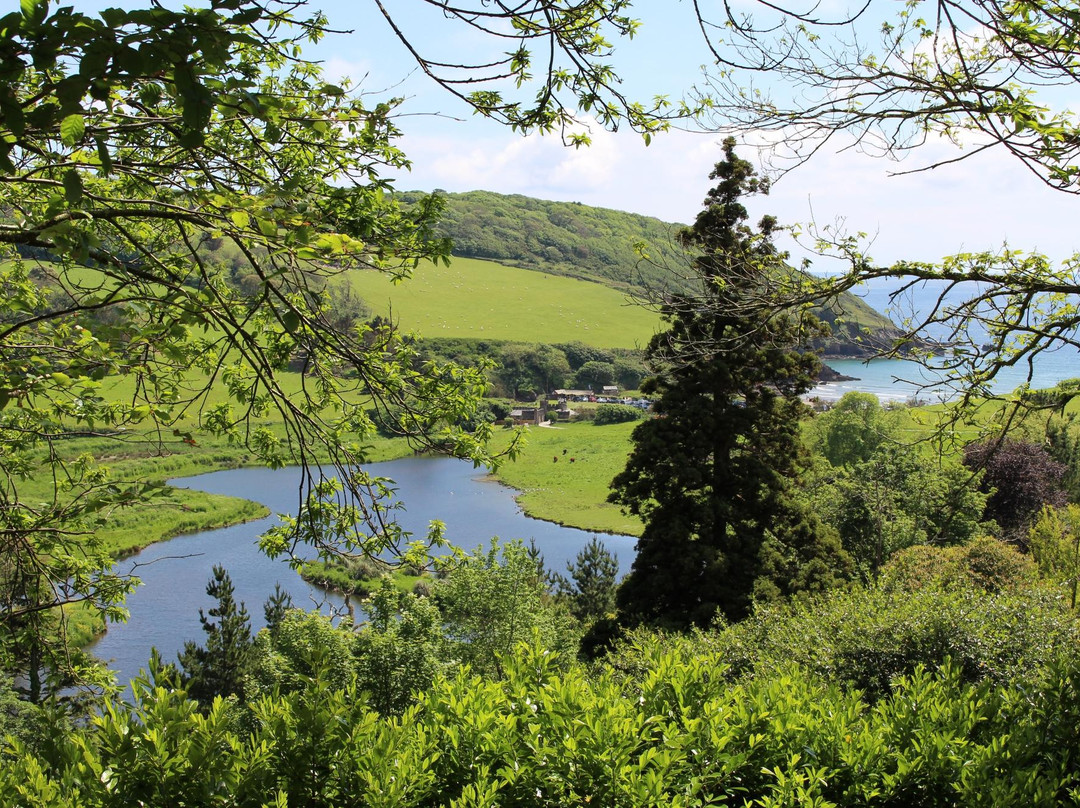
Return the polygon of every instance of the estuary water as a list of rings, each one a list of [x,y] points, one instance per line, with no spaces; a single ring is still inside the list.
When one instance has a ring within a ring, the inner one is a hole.
[[[275,523],[276,516],[261,520],[182,537],[153,545],[118,565],[121,572],[132,571],[144,582],[128,599],[129,621],[114,626],[90,648],[98,657],[110,662],[122,682],[130,680],[144,666],[154,646],[166,661],[173,661],[186,640],[203,641],[197,611],[213,606],[204,589],[216,563],[229,569],[238,599],[245,602],[255,630],[263,625],[262,604],[278,583],[292,595],[295,605],[327,612],[342,605],[341,599],[303,582],[285,563],[268,560],[256,547],[257,538]],[[445,521],[448,541],[470,550],[492,538],[535,540],[550,570],[561,572],[590,538],[591,533],[527,518],[514,501],[514,491],[500,485],[468,463],[445,458],[410,458],[368,466],[371,473],[396,480],[400,499],[408,506],[397,517],[405,529],[423,537],[432,518]],[[818,386],[811,394],[834,400],[853,390],[873,393],[883,400],[935,399],[935,390],[919,388],[934,381],[920,365],[906,360],[841,360],[828,363],[839,372],[858,380]],[[274,513],[293,513],[297,510],[300,475],[296,469],[271,470],[254,468],[217,472],[170,482],[174,485],[241,497],[263,503]],[[937,294],[933,286],[916,287],[895,307],[888,298],[896,280],[878,280],[859,292],[867,303],[898,321],[931,305]],[[1062,380],[1080,376],[1080,353],[1069,348],[1040,355],[1031,380],[1032,387],[1050,387]],[[632,537],[604,536],[604,544],[619,560],[622,575],[629,571],[636,540]],[[1025,370],[1015,368],[999,377],[997,391],[1008,391],[1027,381]]]
[[[952,396],[952,391],[938,384],[941,380],[916,362],[902,359],[877,359],[871,360],[844,359],[826,361],[831,368],[856,380],[818,385],[808,394],[826,400],[837,400],[850,391],[869,392],[884,401],[907,401],[916,397],[921,401],[933,403]],[[1080,351],[1064,346],[1060,349],[1041,353],[1030,370],[1026,367],[1006,368],[995,381],[994,392],[1007,393],[1028,382],[1035,389],[1052,387],[1062,380],[1080,377]],[[917,317],[928,312],[938,299],[941,283],[927,283],[914,286],[897,299],[891,299],[891,294],[898,286],[896,279],[878,279],[853,292],[869,305],[898,323],[909,317]],[[945,338],[944,332],[927,334],[932,338]]]
[[[816,385],[807,395],[831,401],[840,399],[846,392],[855,391],[872,393],[883,401],[906,402],[916,398],[923,403],[936,403],[943,398],[947,399],[953,397],[953,390],[939,385],[940,380],[914,361],[901,359],[875,359],[867,361],[854,359],[826,360],[826,364],[838,372],[856,380]],[[1037,361],[1030,382],[1032,389],[1049,388],[1066,379],[1080,377],[1080,353],[1070,349],[1064,349],[1051,353],[1043,353]],[[1020,385],[1028,382],[1027,368],[1006,368],[997,378],[994,390],[999,393],[1010,392]]]
[[[283,562],[270,560],[259,551],[256,538],[276,523],[275,515],[256,521],[184,536],[155,544],[117,564],[119,572],[131,571],[144,582],[127,600],[130,617],[126,623],[114,624],[88,649],[110,665],[122,683],[131,680],[145,665],[154,646],[166,661],[175,661],[186,640],[204,641],[197,611],[213,607],[213,600],[204,593],[215,563],[224,566],[230,573],[238,600],[245,603],[255,631],[264,625],[262,606],[278,582],[291,595],[296,606],[328,612],[342,605],[342,598],[307,584]],[[446,523],[446,537],[452,544],[470,550],[496,536],[503,540],[535,541],[549,570],[563,572],[593,533],[528,518],[514,500],[515,491],[500,484],[469,463],[448,458],[409,458],[367,465],[370,474],[393,479],[406,509],[396,513],[402,527],[422,538],[431,519]],[[300,473],[294,468],[275,470],[252,468],[223,471],[170,481],[172,485],[240,497],[262,503],[274,513],[296,513]],[[635,537],[606,535],[600,539],[619,560],[621,575],[630,571],[636,541]]]

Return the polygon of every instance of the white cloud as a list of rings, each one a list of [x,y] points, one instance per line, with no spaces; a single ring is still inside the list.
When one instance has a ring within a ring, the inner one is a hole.
[[[402,144],[415,165],[414,176],[448,190],[467,190],[480,189],[561,199],[578,192],[588,193],[611,183],[621,161],[619,143],[607,132],[594,133],[594,146],[575,149],[564,146],[558,137],[534,135],[518,136],[502,131],[481,138],[469,137],[407,137]],[[453,136],[458,128],[451,126],[444,129]]]
[[[930,142],[901,163],[850,150],[825,149],[775,184],[769,196],[750,201],[751,215],[774,214],[784,223],[816,221],[820,225],[844,219],[849,231],[864,231],[874,237],[871,253],[877,261],[934,260],[955,252],[998,248],[1005,240],[1016,249],[1039,249],[1058,259],[1080,249],[1080,237],[1073,224],[1078,218],[1080,199],[1050,190],[1005,151],[994,149],[930,171],[890,177],[957,153],[947,141]],[[707,175],[722,153],[718,137],[675,132],[660,136],[647,148],[634,133],[595,133],[592,147],[575,150],[564,147],[558,138],[522,137],[489,129],[480,140],[472,136],[477,126],[442,127],[442,136],[407,137],[402,146],[416,164],[412,175],[398,179],[398,187],[460,191],[480,189],[560,200],[630,211],[673,221],[691,222],[711,184]],[[755,150],[744,146],[739,154],[755,160]]]
[[[402,145],[414,163],[412,175],[398,179],[399,187],[442,188],[453,191],[481,189],[505,193],[515,193],[631,211],[673,221],[689,221],[698,208],[708,186],[707,174],[721,152],[714,137],[673,133],[655,138],[648,148],[638,135],[629,132],[609,133],[597,128],[592,133],[592,146],[575,149],[564,146],[558,137],[517,137],[501,132],[479,139],[455,136],[455,127],[445,127],[445,136],[406,137]]]
[[[354,85],[362,84],[365,78],[371,71],[371,64],[364,60],[353,61],[337,57],[333,57],[325,61],[322,65],[325,78],[331,81],[340,81],[344,78],[351,79]]]
[[[851,229],[877,234],[872,254],[878,261],[889,262],[901,259],[934,260],[957,251],[995,249],[1007,241],[1013,248],[1041,250],[1058,259],[1080,249],[1080,238],[1070,223],[1076,219],[1080,202],[1075,197],[1051,190],[1002,149],[992,149],[959,162],[923,172],[895,175],[899,171],[915,169],[937,160],[956,156],[958,152],[944,141],[931,142],[901,164],[852,152],[820,152],[806,165],[787,176],[776,188],[769,202],[777,203],[784,219],[807,220],[811,204],[819,223],[843,216]]]

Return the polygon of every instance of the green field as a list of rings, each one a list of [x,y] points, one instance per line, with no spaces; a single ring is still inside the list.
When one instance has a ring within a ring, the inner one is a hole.
[[[643,346],[659,323],[655,314],[631,303],[622,293],[600,284],[459,257],[449,267],[423,264],[412,279],[394,286],[386,276],[375,272],[351,274],[348,282],[375,314],[390,315],[403,328],[429,338],[442,337],[553,343],[579,341],[602,348]],[[503,465],[495,475],[499,481],[522,491],[517,500],[529,516],[598,532],[640,535],[642,524],[606,501],[610,481],[625,466],[633,423],[598,427],[586,422],[530,430],[528,444],[517,461]],[[197,432],[197,410],[191,410],[177,425],[196,433],[194,445],[166,435],[167,443],[156,447],[130,433],[121,440],[105,438],[72,441],[63,448],[72,454],[86,453],[109,466],[113,480],[148,481],[188,476],[211,470],[249,465],[257,460],[241,447]],[[137,508],[118,510],[97,531],[111,553],[122,556],[154,541],[185,533],[259,517],[265,510],[252,503],[186,490],[166,490],[151,502]],[[902,427],[905,439],[914,440],[928,436],[941,407],[905,412]],[[373,437],[366,461],[373,462],[402,456],[412,451],[404,442]],[[109,399],[130,400],[136,395],[132,378],[108,380],[101,393]],[[20,482],[23,495],[44,501],[51,494],[51,480],[34,478]],[[282,373],[278,380],[285,393],[299,390],[302,378],[298,374]],[[224,385],[214,385],[202,405],[214,406],[228,397]],[[283,437],[281,422],[270,415],[252,426],[265,426]],[[957,425],[965,439],[977,437],[977,425]],[[1001,405],[987,405],[978,421],[990,421]],[[205,378],[193,371],[190,389],[200,389]],[[509,432],[498,432],[495,450]]]
[[[658,326],[658,315],[631,302],[623,293],[599,284],[472,259],[454,258],[449,266],[422,264],[410,279],[396,285],[386,275],[375,272],[356,272],[348,277],[353,289],[373,311],[426,338],[474,338],[556,344],[577,341],[601,348],[643,348]]]
[[[629,423],[596,426],[589,421],[542,428],[529,428],[527,445],[515,462],[506,462],[496,473],[497,480],[523,492],[516,498],[529,516],[591,531],[632,535],[640,535],[643,525],[638,518],[623,514],[618,506],[606,502],[609,485],[614,476],[624,468],[631,447],[630,434],[635,424]]]

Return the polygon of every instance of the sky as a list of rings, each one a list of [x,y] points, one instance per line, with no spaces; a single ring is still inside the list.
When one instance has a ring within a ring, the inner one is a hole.
[[[494,191],[623,210],[681,223],[692,223],[711,184],[707,174],[721,156],[720,135],[674,131],[657,136],[647,148],[633,131],[611,133],[592,126],[590,148],[566,148],[557,136],[523,135],[478,117],[415,68],[415,63],[371,0],[308,0],[308,8],[325,11],[331,28],[341,31],[305,48],[304,56],[320,61],[331,80],[347,76],[373,101],[402,97],[397,123],[403,134],[398,144],[412,161],[412,170],[393,177],[398,190]],[[996,249],[1007,243],[1011,249],[1037,250],[1059,260],[1080,251],[1080,198],[1051,190],[1000,148],[928,172],[897,175],[938,158],[956,156],[952,146],[932,142],[901,163],[847,149],[840,140],[776,181],[769,196],[748,201],[752,217],[769,213],[785,224],[841,227],[847,233],[866,233],[867,252],[878,265],[901,260],[933,261],[958,252]],[[696,34],[692,4],[686,0],[635,0],[631,12],[644,23],[632,43],[618,42],[614,60],[626,94],[645,100],[660,92],[677,99],[699,78],[710,57]],[[451,62],[488,57],[493,43],[457,22],[448,21],[421,0],[383,0],[416,45]],[[744,144],[738,154],[765,169],[767,156]],[[780,242],[799,261],[809,254],[797,244]],[[119,0],[81,0],[88,12]],[[806,0],[826,11],[847,0]],[[817,258],[815,269],[828,271],[842,268]],[[760,135],[741,133],[742,144],[761,143]]]
[[[371,0],[311,0],[327,14],[332,27],[353,32],[330,36],[307,54],[318,57],[332,76],[349,75],[366,91],[404,96],[398,123],[404,134],[399,144],[414,163],[411,172],[395,179],[399,190],[493,191],[613,208],[685,223],[692,222],[710,185],[708,173],[721,155],[719,135],[671,131],[655,138],[648,148],[633,132],[609,133],[594,127],[590,148],[565,148],[558,137],[518,134],[475,116],[418,71]],[[1001,150],[992,150],[955,164],[922,173],[896,175],[926,163],[931,155],[951,156],[953,146],[933,142],[901,163],[844,149],[841,141],[777,181],[769,197],[752,201],[751,215],[772,214],[786,224],[840,225],[848,232],[867,233],[869,254],[880,264],[903,259],[933,261],[951,253],[1000,248],[1005,242],[1013,249],[1038,250],[1058,260],[1080,250],[1080,227],[1075,227],[1080,199],[1046,188],[1039,179]],[[632,10],[644,22],[639,35],[616,55],[626,91],[645,97],[664,91],[676,97],[700,76],[700,67],[709,57],[693,36],[692,5],[676,0],[639,0]],[[481,54],[491,44],[437,15],[424,15],[421,0],[386,0],[417,44],[461,60]],[[742,148],[739,154],[762,165],[753,149]],[[788,244],[796,256],[804,255],[797,246]],[[818,269],[836,268],[819,260]],[[761,140],[746,132],[743,141]]]

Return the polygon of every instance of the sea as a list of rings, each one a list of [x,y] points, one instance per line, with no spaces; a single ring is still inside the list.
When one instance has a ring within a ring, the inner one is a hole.
[[[957,396],[959,387],[957,382],[914,361],[903,359],[834,359],[825,361],[829,367],[855,380],[817,385],[807,396],[830,402],[837,400],[849,391],[871,392],[883,401],[931,403],[946,401]],[[1065,380],[1080,377],[1080,352],[1069,345],[1039,353],[1032,363],[1003,369],[991,385],[991,392],[1000,395],[1008,394],[1025,383],[1033,389],[1050,388]],[[898,323],[929,312],[938,300],[943,287],[940,282],[921,283],[906,289],[901,297],[893,300],[892,295],[901,285],[896,278],[874,280],[853,291],[869,305]],[[926,334],[930,338],[944,338],[944,332]]]

